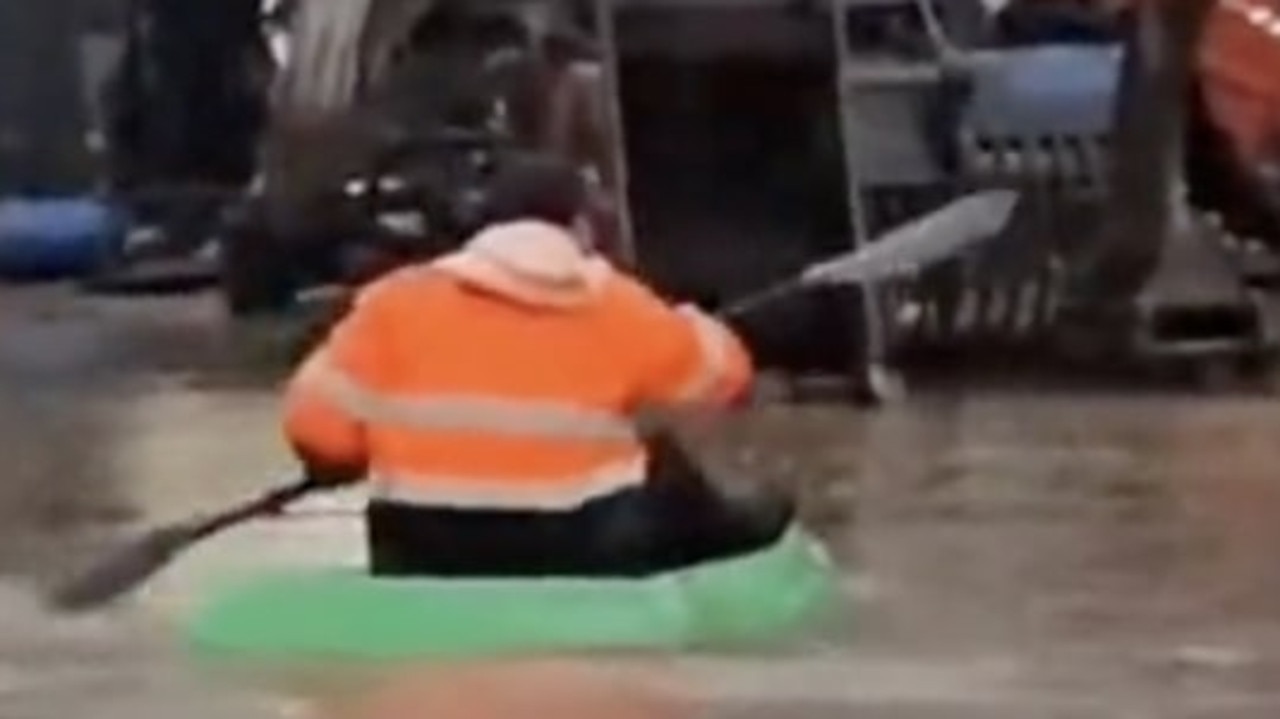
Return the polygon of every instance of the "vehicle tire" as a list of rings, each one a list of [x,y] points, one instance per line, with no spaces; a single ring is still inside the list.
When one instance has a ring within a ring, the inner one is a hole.
[[[287,254],[283,249],[280,238],[273,237],[265,223],[252,221],[251,216],[228,223],[220,238],[220,286],[228,310],[234,317],[241,317],[285,311],[293,305],[295,289]]]

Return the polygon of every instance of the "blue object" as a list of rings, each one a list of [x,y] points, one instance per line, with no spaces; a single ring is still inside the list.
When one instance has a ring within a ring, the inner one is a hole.
[[[127,224],[123,213],[108,204],[89,198],[10,198],[0,200],[0,278],[16,280],[58,279],[83,275],[94,270],[122,243]]]
[[[1118,89],[1122,51],[1118,45],[1043,45],[1027,48],[1004,49],[976,53],[973,93],[964,118],[966,126],[980,135],[1000,137],[1087,136],[1107,133],[1111,127],[1113,107]]]

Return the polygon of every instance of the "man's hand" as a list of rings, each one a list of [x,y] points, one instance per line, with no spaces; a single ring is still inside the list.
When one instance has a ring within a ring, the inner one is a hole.
[[[313,482],[332,488],[337,488],[358,483],[366,476],[368,468],[338,464],[321,459],[304,457],[302,461],[307,479]]]

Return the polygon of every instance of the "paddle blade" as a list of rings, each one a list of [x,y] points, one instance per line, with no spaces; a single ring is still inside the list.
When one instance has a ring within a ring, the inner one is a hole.
[[[993,190],[970,194],[939,209],[896,228],[858,250],[810,267],[801,277],[805,285],[840,285],[879,281],[916,272],[922,268],[957,256],[978,242],[994,237],[1007,225],[1019,197],[1017,192],[1009,190]]]
[[[154,530],[140,538],[124,545],[56,587],[49,597],[50,605],[64,611],[84,611],[108,603],[138,587],[163,568],[181,551],[198,538],[187,526],[177,526]]]

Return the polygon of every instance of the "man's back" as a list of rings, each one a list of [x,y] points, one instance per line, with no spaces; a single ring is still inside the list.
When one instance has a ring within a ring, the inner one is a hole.
[[[748,384],[752,367],[745,350],[728,329],[691,309],[673,310],[643,286],[578,248],[569,233],[547,223],[524,221],[496,225],[474,237],[463,250],[425,265],[398,271],[364,289],[350,313],[302,368],[291,391],[285,430],[298,446],[369,474],[388,494],[434,506],[571,508],[644,480],[645,453],[631,417],[640,407],[728,401]]]
[[[380,362],[390,382],[403,388],[428,386],[445,387],[458,394],[484,394],[546,402],[565,402],[628,412],[643,398],[646,373],[657,370],[664,348],[659,333],[667,311],[650,292],[631,279],[615,272],[606,278],[595,299],[575,307],[537,307],[475,287],[445,273],[420,267],[399,271],[369,287],[359,309],[381,328]]]

